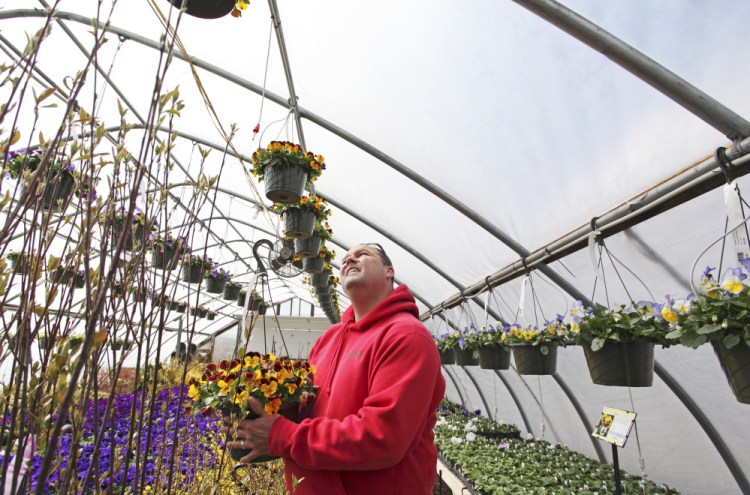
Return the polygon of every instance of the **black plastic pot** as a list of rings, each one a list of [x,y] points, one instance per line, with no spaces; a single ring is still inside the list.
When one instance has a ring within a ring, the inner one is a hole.
[[[240,286],[232,286],[225,284],[223,291],[223,300],[234,300],[238,299],[241,288]]]
[[[323,271],[325,264],[325,259],[320,257],[316,257],[314,258],[302,258],[303,270],[308,273],[320,273]]]
[[[134,223],[127,230],[124,249],[132,252],[134,246],[144,246],[144,226],[139,223]],[[127,228],[123,221],[113,223],[113,233],[114,237],[113,241],[116,245],[123,234],[123,231]]]
[[[312,234],[309,238],[299,238],[295,239],[295,254],[300,257],[304,258],[309,257],[318,257],[322,243],[322,237],[316,234]]]
[[[186,9],[185,13],[192,16],[205,19],[215,19],[223,17],[230,13],[234,7],[236,0],[187,0],[185,5]],[[168,0],[172,5],[179,9],[183,4],[183,0]]]
[[[151,256],[151,264],[156,269],[171,271],[176,267],[179,261],[179,257],[177,251],[174,249],[165,247],[163,252],[159,247],[152,249]]]
[[[448,349],[450,350],[439,351],[441,363],[443,365],[450,365],[455,363],[455,357],[454,353],[452,349]]]
[[[743,340],[730,349],[728,349],[719,341],[711,341],[712,345],[730,386],[738,401],[745,404],[750,404],[750,348]]]
[[[484,346],[479,349],[479,365],[481,369],[508,370],[510,365],[511,352],[509,348],[501,345],[497,345],[493,346]]]
[[[264,180],[266,184],[265,191],[266,197],[271,201],[284,204],[292,204],[298,202],[303,194],[308,177],[307,171],[301,166],[295,164],[284,163],[266,167]]]
[[[286,238],[305,239],[310,238],[314,230],[316,215],[312,210],[294,208],[284,212],[285,224],[285,234]],[[295,247],[296,249],[296,240]]]
[[[203,280],[204,270],[201,265],[197,265],[183,264],[181,270],[181,278],[184,282],[191,283],[199,283]]]
[[[517,372],[522,375],[549,375],[554,374],[556,370],[557,352],[557,346],[549,344],[536,346],[532,345],[517,344],[512,346],[513,355]],[[546,347],[547,353],[543,354],[542,347]]]
[[[226,282],[223,278],[219,279],[208,277],[203,280],[204,284],[204,287],[208,293],[214,293],[216,294],[223,293],[225,284]]]
[[[478,352],[474,350],[455,348],[454,349],[455,364],[461,366],[475,366],[479,364]]]
[[[645,387],[652,386],[654,365],[654,343],[644,340],[630,342],[606,342],[602,348],[593,352],[590,347],[584,347],[584,351],[591,378],[594,384],[612,386]]]

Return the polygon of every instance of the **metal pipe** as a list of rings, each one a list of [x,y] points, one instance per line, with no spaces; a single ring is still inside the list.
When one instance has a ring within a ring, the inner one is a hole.
[[[620,204],[594,219],[596,228],[603,229],[615,226],[619,223],[641,215],[647,215],[649,209],[654,208],[667,201],[673,196],[710,179],[714,176],[722,173],[714,155],[708,158]],[[539,263],[554,257],[557,252],[564,251],[568,254],[585,246],[592,229],[592,223],[586,223],[543,247],[497,271],[485,279],[469,286],[463,293],[455,294],[444,301],[441,305],[454,304],[467,296],[480,294],[490,286],[500,285],[526,273],[528,269],[536,267]],[[737,143],[729,150],[728,155],[733,157],[732,171],[750,163],[750,137]],[[430,313],[424,313],[421,318],[427,318]]]
[[[605,56],[680,105],[723,134],[733,141],[750,136],[750,122],[734,112],[710,96],[647,56],[574,11],[553,0],[513,0],[518,4],[554,25]]]

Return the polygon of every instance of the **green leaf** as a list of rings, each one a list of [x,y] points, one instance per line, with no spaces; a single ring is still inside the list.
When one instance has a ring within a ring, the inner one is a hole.
[[[734,334],[728,334],[723,338],[722,342],[724,346],[728,349],[732,348],[740,342],[740,338],[738,335]]]
[[[717,324],[706,324],[699,328],[698,328],[696,332],[701,335],[710,334],[715,332],[721,330],[721,325]]]

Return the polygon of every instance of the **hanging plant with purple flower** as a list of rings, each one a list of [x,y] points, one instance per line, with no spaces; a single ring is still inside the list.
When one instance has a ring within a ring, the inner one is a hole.
[[[151,234],[147,240],[146,249],[151,251],[166,252],[164,251],[181,252],[187,252],[189,249],[187,238],[182,236],[174,236],[170,230],[163,234],[157,233]]]
[[[669,322],[672,330],[667,337],[678,339],[686,347],[696,348],[710,341],[721,341],[728,350],[744,341],[750,347],[750,321],[748,317],[750,310],[750,286],[748,286],[748,273],[750,273],[750,259],[745,259],[740,262],[742,267],[728,268],[719,281],[713,277],[714,267],[706,267],[701,277],[699,286],[692,297],[684,300],[678,300],[668,297],[661,310],[662,317]]]

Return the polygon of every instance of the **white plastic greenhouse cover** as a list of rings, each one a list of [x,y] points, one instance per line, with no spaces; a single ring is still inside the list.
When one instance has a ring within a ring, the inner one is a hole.
[[[162,88],[177,88],[185,106],[175,126],[180,135],[172,154],[183,168],[170,178],[176,198],[187,201],[191,189],[178,185],[196,179],[197,146],[212,150],[203,173],[221,176],[212,227],[199,233],[234,273],[246,275],[252,270],[252,242],[281,233],[277,217],[263,211],[262,186],[244,174],[252,151],[274,139],[301,141],[290,102],[296,102],[306,149],[324,155],[327,167],[315,190],[331,202],[334,245],[340,254],[359,242],[381,242],[394,262],[397,280],[411,288],[433,334],[474,322],[514,321],[521,300],[526,321],[567,313],[578,295],[605,304],[686,295],[704,266],[721,264],[721,243],[715,244],[693,265],[700,253],[724,233],[726,214],[715,150],[750,137],[749,81],[750,1],[569,0],[557,5],[550,0],[407,1],[287,0],[254,1],[240,18],[200,19],[178,14],[166,0],[104,1],[99,9],[95,0],[62,0],[53,5],[58,12],[38,58],[36,90],[55,85],[63,101],[42,112],[36,129],[53,134],[65,106],[66,84],[84,66],[92,48],[92,18],[110,22],[108,42],[97,51],[98,72],[91,70],[77,102],[113,130],[119,126],[118,100],[135,124],[147,113],[161,56],[162,14],[176,29],[185,51],[176,48]],[[632,389],[592,385],[580,348],[561,349],[556,376],[531,377],[458,366],[444,366],[448,397],[518,425],[526,433],[565,444],[592,457],[610,461],[610,452],[589,436],[603,405],[638,412],[637,435],[620,454],[622,467],[639,474],[639,455],[650,478],[693,494],[750,493],[750,408],[736,401],[709,346],[656,350],[657,371],[653,387]],[[0,9],[0,63],[10,63],[46,20],[46,1],[4,0]],[[671,194],[671,206],[617,228],[624,211],[654,206],[675,180],[692,175],[687,170],[703,161],[718,181],[694,198]],[[607,249],[639,278],[621,269],[627,294],[610,265],[599,284],[585,237],[592,227],[603,229]],[[666,69],[688,83],[694,101],[679,100],[683,85],[673,82],[658,90],[636,66],[615,62],[639,52],[649,58],[644,65],[663,75]],[[313,300],[301,279],[271,278],[273,298]],[[738,175],[746,173],[747,140],[729,151]],[[569,9],[600,27],[582,35],[584,21],[561,30]],[[231,143],[242,156],[224,152],[226,141],[215,122],[239,127]],[[524,278],[523,254],[536,253],[529,268],[538,307]],[[489,298],[490,314],[483,307],[487,294],[461,290],[498,281]],[[228,314],[200,330],[210,334],[232,322]],[[577,249],[554,242],[578,229]],[[190,58],[215,115],[210,114],[186,57]],[[21,112],[20,130],[31,127],[32,111]],[[623,50],[608,42],[607,32],[633,48]],[[558,249],[563,255],[545,266],[538,262]],[[731,266],[732,249],[726,249],[722,266]],[[36,145],[38,138],[25,134],[21,142]],[[660,194],[643,192],[661,184]],[[208,221],[208,208],[197,216]]]

